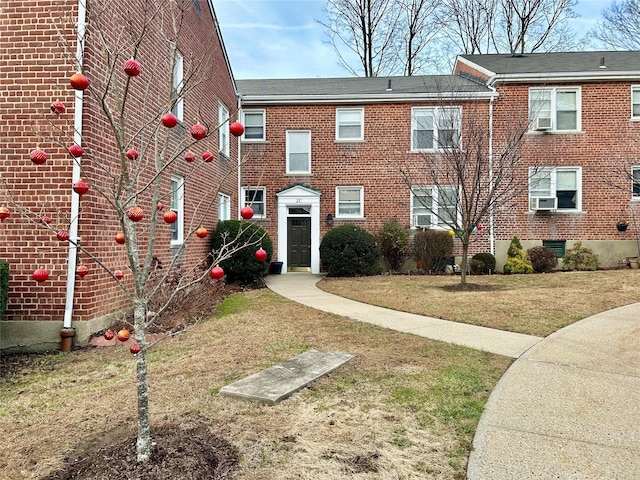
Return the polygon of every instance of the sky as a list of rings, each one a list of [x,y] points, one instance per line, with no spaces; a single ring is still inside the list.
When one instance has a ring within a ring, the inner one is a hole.
[[[213,0],[214,6],[235,79],[273,78],[302,78],[351,76],[349,72],[338,64],[337,56],[332,46],[327,43],[328,39],[324,28],[317,20],[325,21],[323,10],[327,0]],[[577,0],[576,12],[581,17],[572,21],[572,26],[580,37],[588,32],[600,16],[600,12],[610,4],[612,0]]]

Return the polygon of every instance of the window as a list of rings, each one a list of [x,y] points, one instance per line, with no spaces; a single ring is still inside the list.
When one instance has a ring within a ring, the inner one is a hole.
[[[265,187],[243,187],[242,191],[243,207],[248,206],[252,208],[254,213],[254,218],[266,218]]]
[[[632,86],[631,95],[632,106],[631,115],[632,119],[640,120],[640,86]]]
[[[556,87],[552,88],[530,88],[529,93],[529,118],[532,130],[569,131],[579,131],[581,128],[581,110],[580,88],[576,87],[565,88]]]
[[[243,113],[243,120],[245,129],[243,137],[245,141],[266,141],[265,130],[265,110],[245,110]]]
[[[336,187],[336,218],[363,218],[363,187]]]
[[[640,166],[634,166],[631,168],[632,186],[632,199],[640,199]]]
[[[217,196],[218,200],[218,221],[230,220],[230,196],[219,192]]]
[[[576,211],[581,210],[581,167],[543,167],[541,168],[533,167],[529,169],[529,200],[530,210],[536,211],[543,210],[571,210]]]
[[[287,174],[311,174],[311,131],[286,131],[286,157],[287,161],[286,170]]]
[[[445,227],[457,224],[458,216],[458,188],[454,186],[417,186],[411,188],[411,225],[414,227],[429,228],[436,227]]]
[[[358,141],[364,139],[363,129],[364,109],[360,108],[354,109],[339,109],[336,110],[336,140],[341,141]]]
[[[460,143],[461,115],[461,111],[459,107],[447,108],[439,108],[432,107],[428,108],[412,108],[412,150],[432,150],[459,147]]]
[[[173,104],[172,113],[181,123],[183,120],[183,113],[184,105],[183,107],[184,100],[182,95],[182,91],[184,78],[184,61],[182,53],[178,50],[176,50],[172,77],[172,92],[171,97]]]
[[[177,221],[171,224],[171,245],[183,243],[184,208],[184,178],[177,176],[172,176],[170,184],[171,190],[171,210],[177,214]]]
[[[566,240],[542,240],[542,246],[554,250],[556,258],[563,258],[565,254],[566,246]]]
[[[229,111],[223,104],[219,104],[219,115],[218,119],[219,123],[219,152],[229,158]]]

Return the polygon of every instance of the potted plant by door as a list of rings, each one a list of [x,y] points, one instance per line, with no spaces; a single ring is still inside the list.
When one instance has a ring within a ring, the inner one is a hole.
[[[621,220],[617,222],[616,227],[618,231],[622,232],[627,230],[628,226],[628,222],[624,220]]]

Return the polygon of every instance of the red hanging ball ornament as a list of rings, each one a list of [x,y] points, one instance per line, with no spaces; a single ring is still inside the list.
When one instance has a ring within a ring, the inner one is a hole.
[[[202,159],[206,162],[212,162],[214,159],[214,155],[212,152],[206,151],[202,153]]]
[[[70,235],[68,231],[62,229],[57,231],[56,236],[60,241],[68,241],[70,237]]]
[[[7,218],[10,217],[11,214],[8,208],[3,206],[1,207],[0,208],[0,221],[2,221]]]
[[[215,267],[214,267],[210,270],[210,274],[211,278],[218,280],[222,279],[224,276],[224,271],[221,267],[217,266]]]
[[[134,58],[127,60],[124,64],[124,69],[125,73],[131,77],[138,76],[140,73],[140,65]]]
[[[123,244],[127,241],[123,232],[118,232],[115,237],[115,239],[116,243],[121,244]]]
[[[171,224],[175,223],[178,219],[178,217],[177,213],[171,210],[169,210],[163,214],[163,220],[167,223]]]
[[[77,275],[82,278],[88,274],[89,272],[89,270],[87,266],[85,265],[79,265],[76,270]]]
[[[30,152],[30,158],[33,163],[36,164],[40,165],[45,163],[47,159],[48,158],[46,153],[42,150],[38,149],[35,149]]]
[[[32,278],[38,282],[43,282],[47,280],[49,276],[49,272],[45,269],[39,268],[34,271],[32,275]]]
[[[80,196],[84,195],[85,194],[89,191],[89,185],[85,182],[81,180],[78,181],[73,184],[73,190]]]
[[[41,218],[41,220],[44,225],[48,225],[51,221],[51,218],[49,216],[45,215]]]
[[[166,113],[166,114],[162,116],[161,121],[164,126],[168,128],[172,128],[176,126],[178,122],[176,116],[171,113]]]
[[[207,133],[207,131],[206,127],[198,123],[194,125],[191,128],[190,132],[193,138],[197,140],[200,140],[206,137]]]
[[[109,330],[106,330],[103,335],[106,340],[112,340],[114,337],[115,339],[115,334],[113,331]]]
[[[185,160],[189,163],[191,163],[195,161],[196,157],[195,153],[191,151],[187,151],[185,154]]]
[[[267,253],[264,249],[260,248],[255,253],[255,257],[257,261],[261,262],[265,261],[267,257]]]
[[[64,113],[66,109],[65,104],[57,100],[53,102],[52,102],[50,106],[51,111],[55,114],[60,115]]]
[[[120,280],[124,277],[124,273],[120,270],[115,270],[113,273],[114,276],[119,280]]]
[[[134,160],[138,159],[139,155],[139,152],[132,148],[126,151],[125,156],[130,160]]]
[[[144,212],[143,211],[140,207],[135,206],[131,208],[127,211],[127,215],[130,220],[134,222],[138,222],[142,220],[144,216]]]
[[[252,208],[247,206],[241,209],[241,215],[243,219],[248,220],[252,218],[254,214],[253,210]]]
[[[196,236],[200,238],[205,238],[208,234],[208,232],[206,228],[204,227],[199,227],[196,231]]]
[[[81,157],[84,153],[82,148],[78,145],[74,143],[68,147],[68,150],[71,155],[76,158]]]
[[[241,123],[236,121],[230,124],[229,129],[230,133],[236,137],[237,137],[241,136],[244,132],[244,127]]]
[[[70,83],[72,87],[77,90],[85,90],[89,85],[89,81],[86,76],[80,73],[74,73],[70,78]]]
[[[130,352],[135,355],[136,354],[140,352],[141,348],[139,344],[135,343],[130,346]]]

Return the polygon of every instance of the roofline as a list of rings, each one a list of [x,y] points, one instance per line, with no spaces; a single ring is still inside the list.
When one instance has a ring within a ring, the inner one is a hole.
[[[285,104],[287,105],[296,104],[347,104],[360,103],[364,104],[379,103],[389,103],[444,100],[489,100],[498,96],[497,92],[492,91],[488,92],[472,92],[458,93],[454,92],[438,93],[403,94],[380,94],[340,95],[245,95],[241,94],[242,103],[256,105]]]
[[[626,72],[614,71],[607,74],[594,74],[594,72],[582,72],[568,73],[564,72],[532,74],[533,73],[511,74],[503,74],[495,75],[488,81],[487,85],[492,86],[501,83],[544,83],[549,81],[564,82],[578,82],[590,81],[594,82],[611,81],[615,81],[640,80],[640,71],[632,72]]]
[[[496,73],[470,60],[466,59],[459,54],[456,58],[456,63],[454,66],[454,72],[456,71],[457,63],[460,62],[474,69],[488,77],[492,77],[496,75]]]
[[[222,34],[213,3],[213,0],[207,0],[207,4],[208,4],[213,21],[215,30],[222,50],[223,56],[234,90],[236,97],[239,97],[239,93],[234,75],[232,69],[231,65],[223,39]]]

